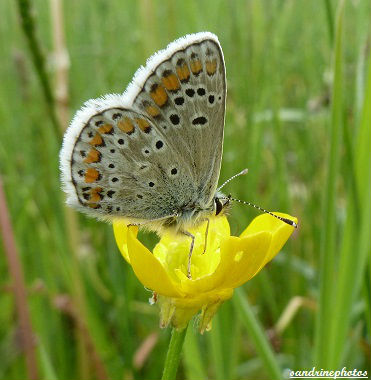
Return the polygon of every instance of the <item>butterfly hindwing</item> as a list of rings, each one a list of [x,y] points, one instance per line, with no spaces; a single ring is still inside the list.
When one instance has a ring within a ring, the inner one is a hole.
[[[143,115],[132,110],[120,108],[109,108],[92,116],[77,136],[71,154],[71,160],[69,166],[72,189],[67,189],[69,196],[68,203],[84,212],[103,218],[108,218],[116,216],[125,216],[133,220],[154,219],[169,215],[168,209],[170,205],[176,203],[176,192],[179,187],[186,189],[187,184],[192,183],[189,172],[185,169],[180,169],[179,160],[161,135],[157,133],[151,121]]]

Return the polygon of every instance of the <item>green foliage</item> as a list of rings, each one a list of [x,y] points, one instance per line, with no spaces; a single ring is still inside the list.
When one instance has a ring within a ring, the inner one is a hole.
[[[63,1],[67,50],[70,58],[69,81],[69,108],[71,117],[85,100],[111,92],[122,92],[137,69],[149,55],[186,33],[209,30],[219,35],[227,65],[228,97],[221,182],[248,166],[249,174],[230,183],[227,189],[234,197],[254,202],[269,210],[286,212],[299,218],[299,228],[276,259],[218,312],[212,331],[199,336],[191,322],[185,340],[183,361],[177,377],[191,379],[259,379],[273,378],[283,368],[302,369],[314,367],[333,369],[345,367],[370,370],[370,316],[371,128],[371,62],[369,54],[371,5],[365,0],[346,2],[328,1],[257,0],[239,1],[206,0],[202,1]],[[58,156],[61,142],[56,131],[52,95],[45,93],[47,75],[54,88],[53,39],[49,3],[41,0],[30,1],[35,28],[23,28],[16,1],[0,1],[0,47],[2,54],[0,65],[0,167],[18,250],[22,260],[37,351],[40,379],[95,379],[105,375],[113,379],[156,379],[161,377],[170,337],[170,331],[158,329],[157,306],[150,306],[147,301],[151,294],[143,288],[120,255],[115,245],[111,226],[79,215],[74,237],[66,219],[59,179]],[[0,244],[0,379],[27,378],[22,349],[17,338],[17,316],[3,244]],[[235,204],[230,217],[233,233],[238,234],[256,214],[256,210]],[[152,335],[155,349],[140,364],[134,359],[143,342]],[[276,325],[290,301],[303,297],[296,314],[285,323]],[[29,48],[38,44],[46,58],[45,67],[31,55]],[[69,239],[78,237],[73,250]],[[144,238],[152,245],[151,236]]]

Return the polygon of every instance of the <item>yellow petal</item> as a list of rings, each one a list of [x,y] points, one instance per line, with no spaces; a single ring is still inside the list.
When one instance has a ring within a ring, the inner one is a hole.
[[[170,278],[167,272],[160,262],[136,237],[138,229],[138,227],[131,227],[128,229],[127,240],[127,247],[128,249],[130,262],[137,277],[144,286],[164,296],[173,297],[179,297],[183,295],[177,288],[177,284]]]
[[[269,231],[272,233],[272,240],[266,260],[264,265],[271,260],[281,249],[295,229],[295,228],[280,220],[275,218],[268,214],[262,214],[254,219],[250,224],[240,236],[240,237],[244,237],[262,230]],[[293,221],[297,224],[297,218],[291,216],[283,213],[275,212],[274,214]]]
[[[253,277],[262,266],[269,252],[269,248],[271,241],[272,234],[264,231],[249,236],[243,239],[233,236],[223,241],[220,250],[220,261],[214,273],[196,280],[186,280],[182,282],[182,289],[189,294],[199,295],[209,292],[218,292],[222,289],[229,289],[239,286]]]
[[[243,238],[232,237],[224,242],[221,247],[221,260],[219,265],[214,274],[216,283],[215,286],[223,288],[235,288],[243,284],[255,276],[264,265],[269,254],[269,248],[271,244],[272,234],[266,231],[261,231]]]
[[[118,247],[122,255],[129,264],[130,264],[130,262],[127,245],[127,235],[128,229],[127,225],[130,223],[124,220],[117,220],[113,222],[113,227],[115,239]]]

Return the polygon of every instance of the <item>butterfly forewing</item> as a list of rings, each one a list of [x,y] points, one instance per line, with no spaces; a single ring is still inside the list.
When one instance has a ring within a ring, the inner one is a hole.
[[[153,220],[172,215],[188,204],[199,204],[203,207],[209,203],[214,195],[219,175],[222,151],[226,88],[223,55],[216,37],[209,33],[199,33],[176,41],[150,59],[145,67],[137,73],[132,83],[123,95],[110,95],[104,98],[90,101],[78,112],[65,136],[61,157],[61,167],[69,204],[89,214],[101,217],[123,216],[135,220]]]
[[[214,195],[219,175],[222,150],[226,93],[225,72],[223,56],[219,43],[214,39],[206,38],[172,52],[164,61],[159,64],[145,82],[142,90],[135,99],[134,106],[149,117],[157,127],[163,130],[169,142],[178,154],[187,158],[187,164],[191,171],[195,189],[202,204],[208,203]]]

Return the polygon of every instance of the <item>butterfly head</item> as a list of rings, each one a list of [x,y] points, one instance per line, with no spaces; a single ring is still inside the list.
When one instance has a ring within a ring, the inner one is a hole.
[[[228,211],[231,205],[231,196],[226,196],[218,191],[211,202],[207,205],[201,205],[197,202],[193,202],[182,206],[176,211],[174,216],[167,218],[161,223],[161,227],[166,227],[167,230],[182,231],[195,227],[209,218],[213,216],[222,216]],[[162,232],[163,228],[161,228]]]
[[[231,205],[231,195],[226,196],[220,192],[217,192],[214,198],[214,208],[215,216],[222,215],[226,213],[229,209]]]

